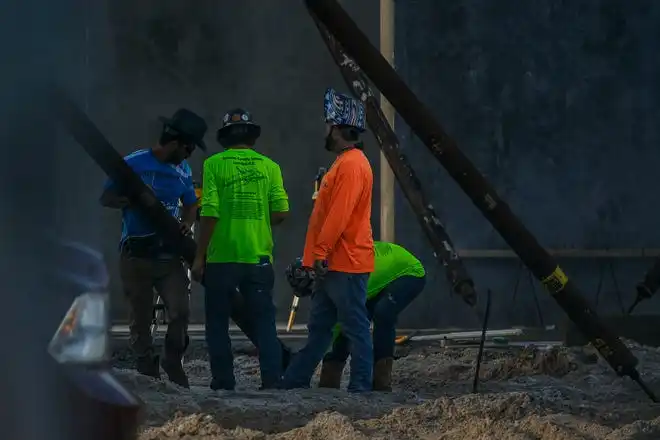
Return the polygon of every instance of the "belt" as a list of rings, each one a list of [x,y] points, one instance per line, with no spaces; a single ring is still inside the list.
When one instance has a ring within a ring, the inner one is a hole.
[[[128,237],[121,245],[121,254],[128,257],[158,259],[168,259],[177,257],[177,254],[169,247],[163,243],[161,239],[153,236],[147,237]]]

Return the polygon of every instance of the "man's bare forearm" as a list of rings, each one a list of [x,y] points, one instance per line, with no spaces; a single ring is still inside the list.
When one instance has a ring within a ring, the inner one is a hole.
[[[122,209],[127,208],[130,204],[130,200],[125,196],[119,195],[115,190],[109,189],[103,192],[99,200],[102,206],[109,208],[116,209]]]
[[[197,258],[205,258],[206,253],[216,225],[219,218],[213,217],[204,217],[204,216],[200,218],[200,230],[198,242],[197,253]]]
[[[198,208],[198,204],[197,203],[190,205],[183,205],[182,219],[186,224],[190,226],[194,224],[196,217]]]

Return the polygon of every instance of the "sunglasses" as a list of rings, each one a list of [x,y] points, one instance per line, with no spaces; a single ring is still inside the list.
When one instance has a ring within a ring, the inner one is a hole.
[[[191,152],[196,148],[196,145],[194,141],[186,137],[180,137],[179,140],[179,145],[181,146],[188,151]]]
[[[194,143],[187,141],[180,141],[179,144],[179,148],[183,148],[185,150],[186,154],[190,156],[196,148],[196,146]]]

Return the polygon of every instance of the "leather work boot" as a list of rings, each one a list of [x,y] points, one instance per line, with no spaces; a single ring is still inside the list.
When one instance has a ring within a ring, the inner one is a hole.
[[[144,375],[158,379],[160,379],[159,359],[158,356],[148,355],[136,357],[135,365],[137,372]]]
[[[322,365],[318,387],[321,388],[333,388],[338,389],[340,388],[342,375],[345,364],[345,362],[332,361],[328,360],[323,360]]]
[[[232,391],[234,390],[234,386],[227,386],[220,383],[221,382],[217,380],[213,378],[209,386],[211,390],[216,391],[220,390],[227,391]]]
[[[190,387],[188,379],[182,364],[181,359],[173,356],[168,356],[163,358],[161,365],[163,369],[167,375],[169,380],[174,383],[182,387],[186,388]]]
[[[182,387],[186,388],[190,387],[188,378],[183,368],[182,361],[183,355],[189,344],[189,338],[186,334],[184,346],[181,350],[173,345],[167,336],[165,337],[164,352],[165,354],[161,362],[161,366],[167,375],[170,381]]]
[[[390,392],[392,391],[391,382],[391,378],[393,363],[393,358],[384,358],[377,360],[374,366],[373,377],[373,391],[383,391]]]

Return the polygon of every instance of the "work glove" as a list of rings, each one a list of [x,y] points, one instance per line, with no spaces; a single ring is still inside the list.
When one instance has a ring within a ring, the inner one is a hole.
[[[294,295],[298,297],[303,297],[310,296],[313,291],[315,277],[315,273],[311,268],[302,266],[302,258],[297,258],[285,269],[286,278],[294,292]]]
[[[315,276],[316,281],[322,281],[328,271],[328,265],[326,260],[316,260],[313,262],[313,266],[312,268],[314,272]]]

